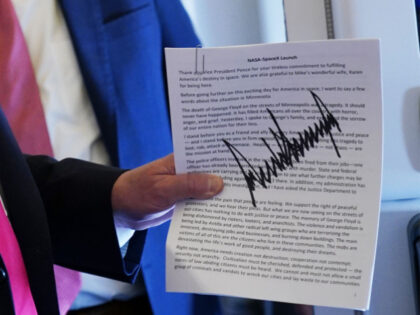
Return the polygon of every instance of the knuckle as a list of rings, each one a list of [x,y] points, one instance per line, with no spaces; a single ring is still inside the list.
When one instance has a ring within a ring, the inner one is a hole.
[[[170,199],[167,194],[164,193],[160,191],[159,192],[155,192],[155,193],[151,195],[152,202],[155,206],[157,208],[162,210],[170,205]]]
[[[190,196],[195,194],[196,188],[196,176],[193,175],[195,174],[187,173],[186,181],[188,182],[186,184],[187,188],[187,192]]]

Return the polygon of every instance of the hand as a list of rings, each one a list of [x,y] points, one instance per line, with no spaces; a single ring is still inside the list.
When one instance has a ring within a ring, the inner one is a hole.
[[[115,213],[120,216],[126,217],[131,220],[140,220],[146,216],[167,209],[172,206],[178,201],[189,198],[202,199],[207,199],[221,192],[223,188],[223,181],[221,177],[214,175],[199,173],[180,174],[176,176],[173,153],[165,157],[124,173],[118,178],[113,187],[112,192],[112,205]]]

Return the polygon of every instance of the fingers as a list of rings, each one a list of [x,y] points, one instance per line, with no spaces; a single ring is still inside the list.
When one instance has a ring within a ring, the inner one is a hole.
[[[161,211],[184,199],[194,198],[197,199],[207,199],[219,193],[223,188],[223,180],[219,176],[201,173],[193,173],[176,175],[175,170],[173,153],[163,158],[122,174],[115,183],[111,195],[111,200],[114,211],[121,213],[127,216],[137,219],[145,215]]]

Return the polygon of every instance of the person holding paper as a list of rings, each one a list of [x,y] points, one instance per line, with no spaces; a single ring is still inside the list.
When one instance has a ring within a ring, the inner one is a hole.
[[[171,155],[133,170],[127,171],[98,165],[73,159],[68,159],[58,162],[47,156],[23,156],[18,147],[4,116],[0,110],[0,178],[1,190],[0,233],[2,240],[0,244],[0,313],[5,314],[59,314],[52,265],[56,263],[64,266],[126,281],[134,282],[140,269],[139,262],[146,232],[138,232],[131,240],[125,257],[121,257],[113,220],[131,227],[142,220],[147,220],[148,216],[170,207],[178,200],[186,198],[208,198],[220,192],[223,186],[222,179],[216,176],[201,174],[175,175],[173,159]]]
[[[57,0],[12,0],[29,49],[41,94],[42,102],[54,154],[59,159],[73,157],[123,168],[133,168],[162,157],[172,152],[172,146],[165,86],[163,59],[163,47],[196,46],[199,42],[187,15],[179,0],[140,0],[130,1],[97,0],[91,1]],[[171,294],[165,292],[164,269],[164,250],[168,223],[149,230],[142,257],[142,275],[145,280],[139,278],[134,286],[83,274],[80,293],[72,305],[72,310],[83,312],[84,308],[104,307],[113,301],[133,305],[134,301],[150,302],[154,313],[164,315],[176,311],[178,315],[194,314],[198,300],[201,304],[201,309],[209,309],[208,299],[218,302],[216,298],[210,297],[204,301],[201,296],[197,298],[191,294]],[[124,228],[116,228],[122,246],[132,232]]]

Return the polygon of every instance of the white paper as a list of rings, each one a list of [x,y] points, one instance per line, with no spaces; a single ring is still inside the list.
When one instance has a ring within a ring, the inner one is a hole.
[[[376,245],[379,211],[382,155],[382,115],[379,40],[342,40],[216,48],[166,49],[167,70],[175,159],[177,173],[206,172],[221,175],[225,183],[224,191],[213,199],[204,201],[190,200],[177,204],[167,240],[166,274],[168,291],[226,295],[285,302],[357,309],[368,309]]]

